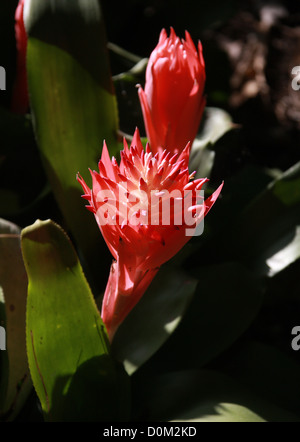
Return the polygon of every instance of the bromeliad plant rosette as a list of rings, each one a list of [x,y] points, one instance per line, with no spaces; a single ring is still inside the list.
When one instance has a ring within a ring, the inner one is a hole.
[[[114,258],[104,296],[101,315],[111,340],[120,324],[143,295],[162,264],[174,256],[188,241],[212,206],[220,194],[223,184],[204,202],[201,190],[207,178],[193,180],[194,173],[190,174],[188,168],[190,144],[186,146],[182,153],[173,155],[165,150],[161,155],[152,153],[148,144],[143,150],[138,130],[136,129],[130,148],[124,139],[124,148],[121,154],[121,161],[119,166],[114,156],[111,160],[105,142],[99,164],[99,173],[91,170],[92,180],[91,190],[79,174],[78,179],[85,193],[83,197],[89,201],[88,209],[93,212],[102,234]]]

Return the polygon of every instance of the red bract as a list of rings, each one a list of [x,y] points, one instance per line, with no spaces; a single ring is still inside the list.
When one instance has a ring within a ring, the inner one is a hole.
[[[179,40],[172,27],[169,39],[165,30],[161,32],[158,44],[150,56],[146,71],[145,91],[140,86],[138,90],[147,135],[153,153],[166,149],[174,153],[183,149],[188,142],[193,142],[198,130],[200,122],[206,102],[203,96],[206,75],[201,42],[198,43],[198,53],[189,32],[185,32],[185,39]]]
[[[125,140],[119,166],[114,158],[110,158],[105,142],[99,166],[99,173],[91,170],[92,180],[92,189],[89,188],[80,175],[77,178],[86,194],[82,196],[89,201],[88,209],[94,213],[101,232],[115,260],[112,265],[103,301],[101,314],[111,340],[119,325],[143,295],[161,265],[175,255],[190,238],[189,227],[193,233],[213,204],[221,191],[222,185],[205,202],[202,195],[198,196],[206,179],[193,180],[193,175],[189,174],[187,164],[191,145],[187,145],[180,155],[165,152],[153,155],[148,145],[144,151],[137,129],[129,149]]]
[[[27,82],[26,60],[27,44],[27,36],[23,19],[23,15],[25,0],[20,0],[17,7],[15,14],[15,30],[17,53],[16,79],[15,81],[12,98],[11,109],[14,112],[22,114],[26,113],[29,107],[28,89]]]

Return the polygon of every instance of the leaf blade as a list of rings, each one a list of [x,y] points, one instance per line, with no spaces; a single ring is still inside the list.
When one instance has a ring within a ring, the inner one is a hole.
[[[32,378],[46,419],[56,421],[94,420],[119,419],[118,373],[110,354],[107,334],[88,284],[85,278],[75,252],[69,240],[60,227],[49,221],[40,221],[22,230],[22,250],[29,281],[27,308],[27,321],[26,334],[28,358]],[[100,392],[105,400],[99,400]]]
[[[105,138],[112,152],[117,152],[118,109],[109,67],[103,20],[99,1],[74,2],[54,0],[42,2],[32,0],[26,2],[25,15],[25,24],[28,35],[27,66],[31,109],[33,116],[34,127],[43,164],[53,191],[61,211],[85,259],[84,263],[92,273],[97,274],[97,262],[106,258],[107,270],[109,270],[110,256],[105,246],[95,222],[85,209],[81,199],[81,187],[76,181],[76,173],[88,174],[88,168],[95,168],[100,157],[102,144]],[[103,277],[99,286],[105,282]]]

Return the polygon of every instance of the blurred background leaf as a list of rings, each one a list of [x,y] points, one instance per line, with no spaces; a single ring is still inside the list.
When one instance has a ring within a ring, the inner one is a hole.
[[[144,376],[150,371],[158,372],[174,370],[180,370],[185,368],[202,367],[229,348],[247,329],[256,317],[261,307],[263,300],[263,291],[255,276],[239,263],[223,263],[223,264],[199,267],[190,272],[199,282],[193,297],[182,320],[174,332],[166,342],[144,366],[137,373],[137,377]]]
[[[196,279],[191,277],[185,273],[178,267],[166,264],[160,270],[152,283],[142,298],[121,325],[114,338],[112,344],[112,349],[114,357],[123,363],[128,373],[131,374],[144,363],[158,350],[174,331],[180,322],[187,308],[190,303],[196,288],[197,283]]]
[[[175,371],[158,375],[147,379],[147,383],[135,385],[134,389],[136,404],[135,412],[138,419],[146,421],[158,421],[192,422],[196,421],[203,422],[262,422],[266,421],[273,422],[295,422],[300,420],[294,414],[268,401],[262,396],[257,395],[241,384],[228,376],[213,370],[186,370],[184,371]]]
[[[273,276],[300,258],[299,239],[300,213],[300,194],[298,190],[300,177],[300,162],[271,182],[256,198],[255,197],[239,215],[231,227],[227,229],[227,235],[223,236],[222,249],[230,250],[229,255],[236,257],[262,275]]]
[[[0,351],[1,370],[0,375],[0,390],[1,394],[0,411],[0,419],[7,420],[14,420],[20,411],[29,395],[32,387],[28,366],[26,350],[25,327],[27,288],[27,276],[23,262],[20,244],[20,229],[15,225],[5,220],[0,219],[0,293],[3,297],[0,312],[0,323],[5,325],[6,333],[6,351]]]
[[[197,171],[195,178],[209,177],[214,163],[215,153],[213,149],[214,145],[230,130],[234,129],[234,125],[229,114],[223,110],[218,108],[212,108],[206,106],[198,135],[193,143],[190,158],[189,167],[191,171]]]
[[[125,70],[113,76],[113,80],[115,88],[118,104],[120,125],[121,131],[125,134],[132,136],[137,126],[140,130],[144,130],[144,123],[136,85],[144,83],[145,77],[145,73],[148,61],[148,59],[138,57],[133,54],[129,54],[121,48],[114,46],[116,45],[109,44],[110,52],[110,56],[113,62],[115,60],[120,62],[120,68],[125,68],[130,67],[130,70]],[[132,63],[134,59],[136,63]]]

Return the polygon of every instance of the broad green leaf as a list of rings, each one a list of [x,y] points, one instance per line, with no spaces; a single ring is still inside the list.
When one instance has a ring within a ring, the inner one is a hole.
[[[149,362],[149,367],[163,367],[167,370],[182,369],[186,367],[201,367],[226,350],[245,332],[259,312],[263,299],[263,294],[259,280],[243,266],[238,263],[225,263],[198,267],[192,272],[197,274],[198,284],[192,300],[181,322],[165,344],[159,350]]]
[[[26,349],[25,328],[27,288],[27,276],[23,262],[20,244],[20,230],[16,225],[1,219],[0,222],[0,299],[0,310],[0,325],[4,326],[6,333],[6,351],[0,351],[1,368],[0,391],[2,392],[0,406],[0,418],[7,420],[12,420],[18,413],[24,404],[30,392],[32,385],[30,378],[27,359]]]
[[[215,152],[211,147],[227,132],[231,130],[235,127],[229,114],[221,109],[210,107],[206,107],[204,112],[202,125],[201,126],[200,131],[193,143],[190,158],[189,168],[193,171],[197,171],[196,178],[204,177],[208,177],[212,169],[215,157]]]
[[[33,383],[41,403],[46,420],[55,421],[100,421],[120,419],[120,403],[123,399],[123,393],[126,386],[126,376],[120,379],[118,371],[111,357],[105,328],[73,247],[62,229],[51,221],[38,221],[22,231],[22,250],[29,281],[28,291],[26,336],[29,365]]]
[[[137,418],[141,417],[150,421],[201,422],[262,422],[266,421],[275,422],[285,421],[290,422],[300,422],[300,418],[281,407],[278,407],[245,387],[228,376],[213,370],[187,370],[157,375],[153,377],[148,377],[146,383],[135,383],[135,410]]]
[[[178,325],[194,294],[197,283],[196,279],[189,276],[179,268],[167,264],[161,268],[150,286],[139,302],[120,326],[114,338],[112,345],[112,349],[115,357],[122,362],[123,362],[128,373],[131,374],[153,355],[169,337],[174,331]]]
[[[117,153],[118,112],[109,66],[103,20],[99,0],[90,0],[75,2],[64,0],[28,0],[25,7],[25,22],[28,35],[27,65],[31,108],[36,136],[44,166],[54,193],[68,226],[79,246],[88,264],[99,278],[99,263],[106,259],[109,271],[110,258],[99,231],[94,219],[84,207],[81,187],[76,180],[77,171],[89,182],[88,168],[95,169],[100,158],[104,139],[112,153]]]

